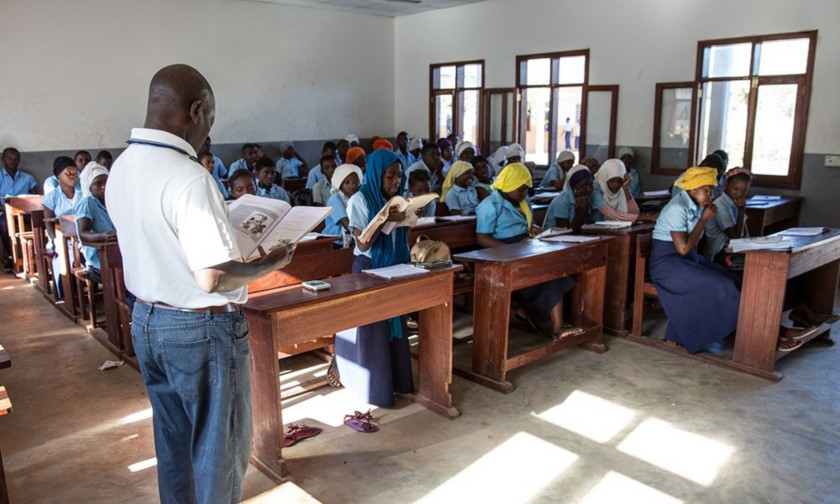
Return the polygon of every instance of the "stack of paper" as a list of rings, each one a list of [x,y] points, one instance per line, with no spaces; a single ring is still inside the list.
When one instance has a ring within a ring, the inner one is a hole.
[[[631,221],[625,221],[608,220],[582,226],[582,229],[587,230],[619,229],[628,228],[632,226],[633,222]]]
[[[429,270],[416,267],[410,264],[398,264],[393,266],[374,269],[363,270],[361,272],[387,279],[393,279],[410,277],[429,273]]]
[[[762,237],[737,239],[730,240],[729,249],[735,253],[753,250],[789,250],[793,245],[791,241],[781,236]]]
[[[421,217],[417,219],[416,226],[423,226],[432,225],[436,223],[436,217]]]
[[[588,236],[565,234],[550,236],[542,239],[543,241],[555,243],[583,243],[596,240],[600,238],[597,236]]]
[[[641,197],[649,198],[666,197],[670,196],[671,192],[668,188],[663,190],[651,191],[646,191],[641,193]]]
[[[824,233],[828,231],[828,229],[824,227],[798,227],[796,228],[789,228],[781,233],[788,236],[808,237],[817,236]]]
[[[470,216],[462,215],[452,215],[448,216],[437,217],[440,221],[451,222],[468,221],[477,219],[476,215],[468,215]]]
[[[750,198],[750,200],[758,202],[762,202],[775,201],[781,200],[782,197],[779,195],[755,195]]]
[[[536,238],[541,239],[563,234],[567,234],[572,232],[572,228],[564,228],[554,227],[546,230],[537,235]]]

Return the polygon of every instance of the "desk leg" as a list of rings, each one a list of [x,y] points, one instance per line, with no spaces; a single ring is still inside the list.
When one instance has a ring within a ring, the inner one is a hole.
[[[418,361],[419,373],[419,384],[418,391],[415,395],[415,401],[428,408],[451,419],[457,418],[460,414],[457,408],[452,407],[452,398],[449,392],[449,386],[452,381],[452,324],[453,310],[450,296],[450,301],[419,312],[419,357]]]
[[[804,274],[804,280],[808,303],[812,310],[818,313],[828,314],[833,313],[838,282],[838,278],[840,278],[840,261],[836,260],[808,272]],[[830,326],[823,325],[824,330],[822,335],[818,336],[819,340],[832,345]]]
[[[113,351],[117,351],[124,350],[126,347],[121,340],[120,321],[117,304],[116,280],[114,276],[114,269],[110,267],[105,258],[106,254],[102,252],[99,256],[103,258],[101,272],[102,280],[104,307],[106,318],[106,327],[109,345]],[[93,327],[95,321],[91,321]]]
[[[277,346],[273,334],[271,320],[268,316],[259,315],[246,312],[249,325],[249,335],[254,436],[252,444],[251,463],[275,482],[280,483],[288,479],[284,461],[282,457],[283,435],[283,427],[281,405],[279,362],[277,358]]]
[[[621,335],[626,334],[625,327],[627,308],[627,298],[629,290],[629,273],[631,242],[631,237],[627,235],[615,236],[608,246],[608,261],[604,317],[604,327],[614,334]]]
[[[585,349],[599,353],[607,352],[607,348],[602,342],[602,326],[604,318],[605,300],[604,302],[607,273],[607,265],[590,269],[580,272],[578,278],[578,283],[573,291],[571,307],[571,322],[574,326],[586,328],[591,327],[598,327],[592,333],[591,340],[579,346]],[[626,285],[622,288],[626,289]]]
[[[769,252],[756,252],[747,254],[741,295],[733,361],[749,369],[755,374],[773,379],[780,379],[774,373],[775,357],[790,256],[789,254]]]
[[[467,377],[489,387],[505,393],[513,391],[514,385],[506,380],[506,362],[508,354],[509,323],[511,295],[509,286],[512,285],[511,270],[501,265],[493,264],[477,264],[475,272],[475,297],[472,374]]]

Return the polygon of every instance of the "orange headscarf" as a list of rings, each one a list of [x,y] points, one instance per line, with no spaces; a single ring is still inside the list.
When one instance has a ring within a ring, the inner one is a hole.
[[[352,164],[360,157],[366,154],[364,150],[360,147],[353,147],[348,150],[346,156],[346,163]]]

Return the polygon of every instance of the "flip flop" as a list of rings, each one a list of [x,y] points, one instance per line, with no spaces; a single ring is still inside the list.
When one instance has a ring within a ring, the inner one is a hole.
[[[339,375],[335,360],[334,356],[331,360],[327,370],[326,377],[327,382],[331,387],[336,388],[341,388],[342,386]]]
[[[351,415],[352,414],[345,415],[344,422],[346,425],[359,432],[368,433],[378,432],[379,428],[376,424],[372,423],[373,418],[369,409],[365,414],[358,411]]]
[[[553,340],[557,340],[565,338],[582,334],[585,330],[583,328],[575,327],[569,327],[567,328],[562,328],[553,334],[552,337]]]
[[[789,352],[794,350],[798,348],[804,344],[801,340],[785,339],[780,339],[778,344],[777,351],[782,352]]]
[[[315,436],[322,432],[321,428],[309,426],[304,424],[289,424],[289,431],[284,434],[284,447],[289,447],[304,439],[310,438]]]

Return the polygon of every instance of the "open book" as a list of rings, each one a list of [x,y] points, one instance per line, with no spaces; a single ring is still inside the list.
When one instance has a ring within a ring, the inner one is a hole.
[[[633,225],[632,221],[605,220],[606,221],[602,221],[590,224],[586,224],[582,226],[582,230],[595,230],[593,231],[608,229],[614,230],[615,229],[622,229],[631,227]]]
[[[385,222],[381,232],[387,235],[397,227],[414,227],[418,221],[417,210],[424,208],[431,202],[439,198],[440,195],[433,193],[417,196],[410,198],[405,198],[401,196],[396,196],[392,197],[370,222],[358,238],[362,242],[367,243],[371,240],[377,227]],[[404,220],[399,222],[386,222],[388,217],[389,212],[391,207],[396,207],[399,211],[403,211],[406,215]]]
[[[234,230],[240,251],[246,262],[265,256],[273,250],[286,244],[299,242],[332,212],[332,207],[315,207],[299,206],[293,207],[284,201],[245,194],[229,205],[230,220]]]
[[[751,250],[789,250],[793,244],[789,239],[781,236],[768,236],[766,237],[744,238],[730,240],[728,250],[735,253],[745,252]]]

